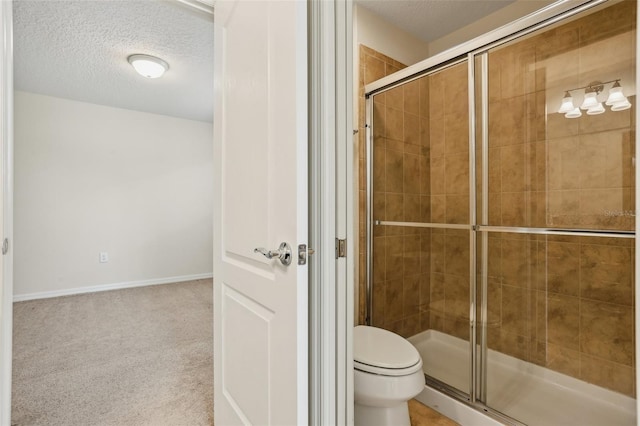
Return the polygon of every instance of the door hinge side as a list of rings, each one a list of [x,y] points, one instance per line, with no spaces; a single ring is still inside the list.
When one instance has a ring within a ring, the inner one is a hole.
[[[336,238],[335,241],[336,241],[335,248],[335,257],[336,259],[341,258],[346,258],[346,239],[342,239]]]

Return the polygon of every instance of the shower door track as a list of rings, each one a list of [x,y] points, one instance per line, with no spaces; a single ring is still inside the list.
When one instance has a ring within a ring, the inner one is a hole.
[[[477,400],[475,403],[471,402],[469,395],[433,377],[425,373],[425,384],[430,387],[446,395],[455,399],[476,410],[482,411],[484,413],[488,416],[508,426],[527,426],[526,424],[491,408]]]

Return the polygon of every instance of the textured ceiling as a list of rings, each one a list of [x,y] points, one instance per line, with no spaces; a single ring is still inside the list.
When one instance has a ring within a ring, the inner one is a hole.
[[[194,11],[176,2],[139,0],[119,1],[49,1],[17,0],[14,4],[14,83],[15,89],[75,100],[202,121],[212,121],[213,111],[213,22],[211,16]],[[170,69],[161,79],[147,79],[138,75],[127,61],[128,55],[142,53],[160,57],[169,63]]]
[[[403,29],[426,42],[431,42],[486,16],[514,2],[516,0],[355,0],[357,4],[370,10],[382,17],[387,21]]]

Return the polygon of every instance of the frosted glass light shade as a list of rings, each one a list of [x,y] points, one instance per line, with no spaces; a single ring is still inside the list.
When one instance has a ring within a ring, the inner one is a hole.
[[[605,112],[605,109],[602,103],[600,102],[595,106],[593,107],[588,109],[587,112],[588,115],[596,115],[601,114]]]
[[[632,106],[625,96],[623,101],[613,104],[611,108],[611,111],[622,111],[628,109]]]
[[[622,86],[621,88],[617,82],[616,85],[609,90],[609,95],[606,101],[606,105],[610,106],[620,102],[625,101],[627,100],[623,93],[622,92]]]
[[[557,111],[560,113],[567,113],[574,110],[575,108],[574,104],[573,103],[573,99],[568,92],[566,92],[564,97],[563,97],[561,106],[559,110]]]
[[[598,102],[596,98],[597,95],[596,92],[589,92],[585,93],[584,101],[580,107],[581,109],[586,110],[590,109],[598,105]]]
[[[128,61],[140,75],[149,78],[160,78],[169,68],[168,63],[159,58],[148,55],[140,54],[136,54],[128,57]]]
[[[565,117],[568,118],[577,118],[582,116],[582,113],[579,108],[576,107],[575,109],[565,114]]]

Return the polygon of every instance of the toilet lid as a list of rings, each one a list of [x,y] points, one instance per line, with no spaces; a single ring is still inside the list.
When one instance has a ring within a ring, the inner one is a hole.
[[[395,370],[395,373],[401,373],[397,370],[402,370],[402,374],[409,374],[415,370],[420,369],[422,364],[420,355],[414,346],[405,339],[398,335],[389,331],[375,327],[365,326],[355,326],[353,338],[354,346],[354,359],[356,368],[366,371],[373,370],[367,366],[372,367],[376,374],[385,374],[380,372],[381,369],[387,370]],[[392,372],[388,371],[389,375],[397,375]],[[409,369],[412,371],[403,371]]]

